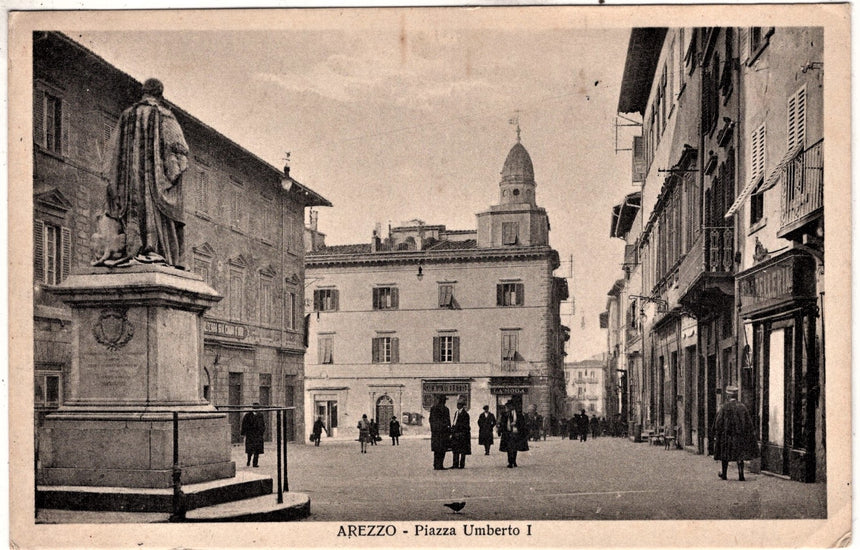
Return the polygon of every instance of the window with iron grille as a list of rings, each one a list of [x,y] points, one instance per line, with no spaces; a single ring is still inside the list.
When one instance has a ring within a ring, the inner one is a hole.
[[[523,283],[499,283],[497,286],[497,306],[522,306],[524,303],[524,287]]]

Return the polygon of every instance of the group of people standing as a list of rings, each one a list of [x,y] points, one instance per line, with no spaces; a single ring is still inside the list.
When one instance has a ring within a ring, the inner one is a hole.
[[[452,421],[450,411],[446,405],[447,397],[439,394],[430,410],[431,450],[434,456],[433,465],[434,470],[445,470],[444,461],[446,453],[450,450],[453,456],[452,469],[465,469],[465,457],[471,453],[471,428],[466,397],[462,395],[458,397],[456,410]],[[517,467],[517,452],[528,451],[528,417],[515,407],[511,400],[503,406],[501,415],[497,422],[495,417],[489,410],[489,406],[485,405],[477,421],[479,432],[478,443],[485,448],[485,455],[489,455],[493,442],[493,430],[495,427],[500,438],[500,451],[507,453],[508,461],[507,468]]]
[[[589,418],[585,410],[582,408],[580,413],[574,415],[570,420],[561,419],[559,431],[562,438],[567,438],[574,440],[586,441],[590,432],[593,439],[608,432],[606,418],[597,419],[599,418],[594,414]]]
[[[373,419],[368,420],[367,415],[363,414],[361,419],[357,425],[359,432],[359,438],[361,453],[366,453],[368,443],[373,446],[377,445],[378,441],[382,441],[379,435],[379,424]],[[392,416],[389,425],[389,437],[391,438],[393,447],[399,445],[399,438],[401,434],[401,426],[396,416]]]

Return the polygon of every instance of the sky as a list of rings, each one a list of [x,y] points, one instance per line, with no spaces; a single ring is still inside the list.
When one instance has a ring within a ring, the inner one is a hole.
[[[333,202],[333,208],[319,208],[319,226],[329,245],[369,242],[375,225],[396,225],[415,219],[456,229],[476,228],[476,214],[497,203],[501,168],[517,134],[510,118],[518,115],[523,143],[534,163],[537,204],[547,209],[551,225],[550,242],[563,261],[555,276],[568,277],[574,303],[562,304],[563,322],[572,328],[568,361],[584,359],[606,351],[606,331],[599,329],[598,316],[605,308],[607,293],[621,273],[623,242],[609,237],[611,207],[632,191],[629,150],[616,153],[615,115],[630,29],[577,27],[559,20],[547,25],[511,25],[510,17],[495,24],[470,22],[470,10],[461,9],[452,17],[426,18],[426,11],[392,10],[377,18],[334,17],[303,28],[300,17],[281,30],[90,31],[59,29],[139,81],[155,76],[164,82],[166,98],[276,167],[282,167],[285,151],[291,154],[291,176]],[[630,147],[630,129],[622,129],[618,148]]]

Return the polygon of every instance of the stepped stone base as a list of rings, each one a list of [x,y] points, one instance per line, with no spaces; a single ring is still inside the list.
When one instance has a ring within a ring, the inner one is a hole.
[[[38,486],[36,496],[36,508],[48,509],[129,512],[168,512],[172,511],[173,489],[159,488],[95,487],[87,486]],[[253,499],[273,493],[273,481],[271,477],[241,471],[236,477],[202,483],[183,485],[183,492],[185,496],[186,509],[190,510],[248,499]]]
[[[310,515],[310,501],[307,495],[300,493],[284,493],[284,502],[279,505],[276,501],[276,496],[271,495],[217,505],[190,511],[186,514],[186,522],[196,523],[213,522],[274,522],[293,521],[303,519]]]

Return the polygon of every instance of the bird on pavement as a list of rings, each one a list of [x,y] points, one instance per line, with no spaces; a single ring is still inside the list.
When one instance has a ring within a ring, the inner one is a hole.
[[[465,507],[466,503],[467,502],[454,502],[450,503],[447,503],[443,505],[453,510],[454,513],[458,513]]]

